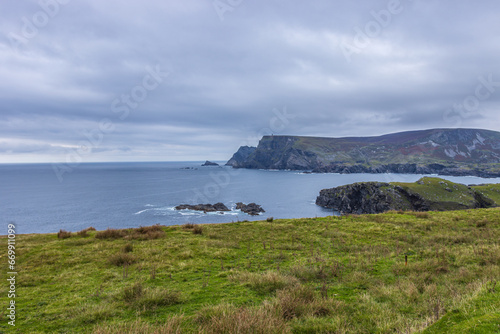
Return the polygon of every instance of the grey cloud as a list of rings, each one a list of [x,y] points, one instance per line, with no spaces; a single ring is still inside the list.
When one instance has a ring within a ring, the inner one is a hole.
[[[391,16],[390,23],[347,61],[341,49],[341,43],[354,43],[358,29],[364,31],[367,23],[375,20],[373,14],[386,10],[390,1],[335,2],[322,0],[312,2],[275,0],[271,1],[244,1],[220,19],[210,1],[161,1],[135,2],[90,0],[83,2],[72,1],[58,7],[57,13],[16,51],[11,48],[12,33],[22,37],[23,24],[42,9],[37,1],[3,1],[0,5],[4,17],[0,26],[0,100],[0,149],[9,161],[28,152],[36,161],[63,160],[66,151],[79,145],[89,131],[98,131],[101,120],[110,119],[116,128],[103,136],[102,141],[84,161],[121,160],[149,160],[228,159],[239,143],[255,145],[259,134],[276,131],[285,134],[337,136],[371,135],[424,128],[462,126],[494,129],[499,126],[500,84],[471,114],[446,113],[449,109],[475,92],[479,77],[492,75],[495,82],[500,82],[497,60],[500,52],[499,24],[496,13],[497,3],[492,0],[476,4],[464,0],[448,1],[400,0],[401,12]],[[122,119],[113,107],[114,100],[142,85],[149,68],[158,65],[170,75]],[[273,109],[285,108],[295,117],[283,126],[272,128]]]

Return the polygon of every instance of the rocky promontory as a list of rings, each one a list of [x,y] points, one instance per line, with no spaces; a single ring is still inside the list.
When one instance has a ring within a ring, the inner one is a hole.
[[[255,147],[245,146],[241,146],[238,150],[226,164],[228,166],[232,166],[236,168],[245,166],[245,162],[249,157],[252,153],[254,153],[257,148]]]
[[[500,205],[500,184],[489,184],[477,186],[468,186],[437,178],[425,177],[414,183],[405,183],[361,182],[329,189],[322,189],[315,203],[323,207],[332,209],[343,214],[367,214],[380,213],[391,210],[418,211],[427,211],[431,210],[442,211],[492,207]]]

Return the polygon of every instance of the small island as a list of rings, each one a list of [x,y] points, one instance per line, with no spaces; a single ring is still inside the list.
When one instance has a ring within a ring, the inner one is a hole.
[[[221,166],[217,163],[213,162],[207,160],[206,162],[201,165],[202,166],[206,167],[207,166]]]

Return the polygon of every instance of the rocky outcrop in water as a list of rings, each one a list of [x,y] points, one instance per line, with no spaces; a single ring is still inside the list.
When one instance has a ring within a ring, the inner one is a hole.
[[[250,215],[258,215],[261,213],[265,212],[265,210],[259,205],[255,203],[246,204],[239,202],[237,203],[236,204],[236,209],[241,211]]]
[[[209,212],[220,212],[231,211],[224,204],[219,202],[220,203],[212,204],[198,204],[196,205],[182,204],[175,207],[176,210],[186,210],[202,211],[206,213]]]
[[[219,166],[219,164],[214,162],[209,161],[207,160],[206,162],[201,165],[202,166]]]
[[[211,212],[222,212],[231,211],[227,206],[220,202],[215,204],[198,204],[194,205],[186,204],[182,204],[175,207],[176,210],[186,210],[203,211],[204,213]],[[236,205],[236,209],[241,211],[250,215],[258,215],[266,211],[260,205],[253,203],[245,204],[239,201]]]

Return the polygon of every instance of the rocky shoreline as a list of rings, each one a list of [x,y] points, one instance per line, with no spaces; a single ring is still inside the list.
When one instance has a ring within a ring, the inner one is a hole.
[[[475,176],[485,178],[493,178],[500,177],[500,172],[476,168],[477,169],[454,166],[447,166],[439,164],[420,165],[414,164],[391,164],[375,166],[357,165],[351,165],[335,164],[337,165],[322,166],[314,168],[309,172],[316,173],[332,173],[347,174],[360,173],[381,174],[385,173],[408,174],[431,174],[447,176]]]

